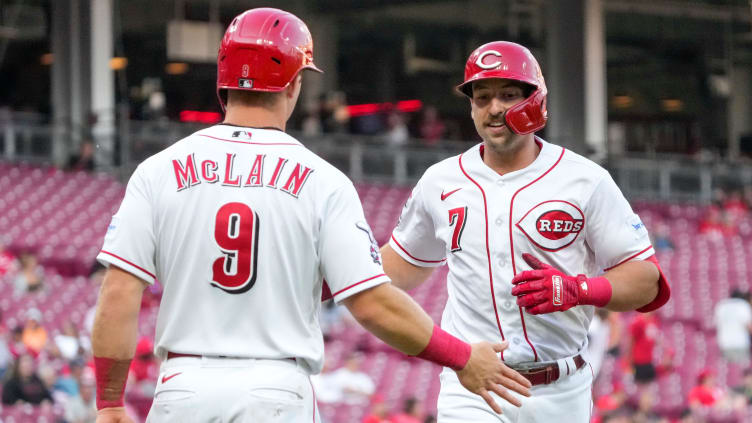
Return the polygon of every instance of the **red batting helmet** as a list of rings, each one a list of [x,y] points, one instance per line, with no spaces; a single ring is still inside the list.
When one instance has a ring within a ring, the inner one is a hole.
[[[279,92],[286,88],[302,69],[309,69],[320,72],[313,62],[313,44],[311,35],[305,23],[293,14],[275,8],[257,8],[246,11],[234,18],[224,34],[218,53],[217,93],[223,110],[225,109],[225,102],[221,95],[221,90],[228,89],[274,92]]]
[[[539,130],[545,126],[547,118],[546,102],[547,88],[539,64],[527,48],[515,43],[502,41],[498,41],[485,44],[477,48],[469,57],[466,63],[463,83],[457,86],[457,90],[472,99],[472,85],[474,81],[493,78],[509,79],[523,82],[536,88],[534,92],[521,102],[508,109],[505,114],[506,125],[509,129],[518,134],[528,134]]]

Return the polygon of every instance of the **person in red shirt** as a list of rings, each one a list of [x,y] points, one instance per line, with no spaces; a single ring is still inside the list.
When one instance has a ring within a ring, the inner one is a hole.
[[[637,314],[630,325],[629,330],[631,336],[628,359],[634,370],[634,376],[635,382],[641,385],[647,384],[656,379],[656,369],[653,360],[655,344],[658,339],[659,331],[657,316],[652,312]]]
[[[371,398],[371,411],[362,421],[362,423],[389,423],[389,420],[387,418],[387,409],[382,396],[378,394],[374,394]]]
[[[16,256],[9,251],[6,250],[2,242],[0,242],[0,277],[1,277],[8,273],[12,273],[14,271],[18,268],[18,262]]]
[[[691,409],[695,409],[704,407],[708,407],[712,408],[721,405],[725,398],[725,394],[722,389],[721,389],[715,385],[715,375],[713,371],[709,369],[704,369],[698,376],[698,384],[689,391],[688,401]]]
[[[420,405],[416,398],[410,397],[405,400],[402,412],[394,415],[390,418],[390,423],[422,423],[422,413]]]

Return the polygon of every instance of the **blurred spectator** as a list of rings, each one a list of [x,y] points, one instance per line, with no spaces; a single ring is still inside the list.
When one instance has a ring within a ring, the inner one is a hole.
[[[655,393],[648,390],[645,390],[640,394],[636,409],[632,416],[632,423],[648,423],[657,422],[660,420],[660,416],[656,414],[653,410],[656,401],[656,397]]]
[[[688,397],[688,401],[690,408],[694,409],[703,408],[716,408],[724,405],[725,395],[722,389],[716,386],[715,381],[715,373],[709,369],[704,369],[698,376],[697,385],[690,390]]]
[[[403,146],[407,144],[409,139],[409,132],[403,115],[397,111],[391,111],[387,117],[387,127],[384,136],[388,144],[392,146]]]
[[[54,337],[54,344],[58,355],[68,361],[72,360],[77,357],[82,356],[87,348],[84,344],[84,339],[79,336],[78,330],[70,319],[65,319],[62,324],[61,333]]]
[[[66,423],[94,423],[96,419],[95,388],[95,376],[89,368],[84,374],[81,381],[79,393],[68,400],[64,406],[64,416]]]
[[[80,146],[79,153],[70,157],[65,169],[69,171],[94,171],[94,156],[95,150],[93,142],[89,140],[84,140]]]
[[[371,408],[370,412],[362,421],[362,423],[389,423],[389,420],[387,418],[387,410],[386,405],[382,396],[378,394],[374,394],[371,398]]]
[[[58,377],[57,372],[53,366],[48,363],[43,363],[38,366],[37,374],[45,387],[50,394],[55,404],[61,404],[68,400],[68,395],[65,391],[58,389],[56,384]]]
[[[10,346],[9,346],[11,334],[7,330],[2,317],[2,310],[0,310],[0,380],[3,380],[3,377],[6,371],[11,365],[14,358],[10,350]]]
[[[436,423],[436,417],[432,415],[427,415],[423,421],[423,423]]]
[[[73,397],[79,395],[79,391],[82,378],[84,372],[87,368],[84,360],[80,358],[76,358],[68,363],[63,369],[61,376],[55,381],[54,389],[60,391],[65,392],[69,397]]]
[[[340,388],[342,393],[342,402],[349,404],[365,404],[373,393],[375,389],[375,385],[371,378],[365,373],[360,370],[363,357],[361,353],[356,352],[351,354],[343,367],[333,372],[331,378],[334,385]]]
[[[749,209],[743,198],[742,191],[738,189],[732,189],[727,194],[722,204],[724,210],[732,222],[738,222],[738,220],[743,219],[747,214]]]
[[[748,368],[744,370],[741,385],[733,388],[733,392],[738,396],[741,401],[741,406],[748,405],[752,405],[752,368]]]
[[[724,299],[718,302],[715,309],[715,324],[717,331],[717,341],[724,358],[729,361],[746,364],[750,358],[750,336],[752,332],[752,307],[749,292],[744,292],[737,288],[731,293],[730,298]]]
[[[327,94],[322,94],[320,98],[319,115],[321,122],[321,127],[324,133],[343,133],[347,132],[350,118],[347,106],[345,94],[339,91],[334,91]]]
[[[713,239],[719,239],[725,236],[735,235],[737,231],[736,227],[730,224],[728,217],[723,209],[715,205],[713,205],[707,208],[706,214],[700,224],[699,229],[699,233]]]
[[[324,403],[342,403],[354,405],[363,405],[367,403],[369,398],[373,393],[375,389],[375,384],[369,376],[360,370],[360,366],[362,359],[362,354],[358,352],[354,352],[348,358],[344,366],[332,372],[327,372],[323,371],[317,376],[311,378],[317,395],[317,399]]]
[[[390,420],[391,423],[421,423],[423,417],[420,403],[413,397],[405,399],[402,412],[396,414],[391,417]]]
[[[132,390],[136,390],[141,396],[153,396],[156,386],[156,380],[158,376],[159,366],[153,353],[153,343],[148,337],[143,337],[139,339],[136,348],[135,355],[132,361],[130,369],[128,385]]]
[[[45,347],[47,343],[48,337],[46,329],[42,325],[42,314],[37,308],[30,308],[26,314],[26,322],[23,329],[22,336],[22,341],[28,352],[35,356],[37,356]]]
[[[654,312],[636,314],[629,328],[630,336],[630,346],[628,360],[634,370],[634,376],[635,382],[641,385],[647,384],[653,381],[656,377],[656,369],[653,361],[655,344],[658,339],[659,329],[657,318]]]
[[[606,416],[613,412],[622,408],[625,404],[627,399],[627,395],[622,384],[618,382],[614,384],[612,392],[597,399],[594,404],[595,408],[594,416]]]
[[[0,278],[9,273],[13,273],[18,267],[18,262],[16,256],[5,248],[5,245],[0,240]]]
[[[673,250],[675,247],[673,240],[671,238],[671,230],[667,224],[663,222],[660,222],[656,224],[654,232],[651,234],[653,238],[653,247],[657,250]]]
[[[427,146],[434,146],[441,140],[445,138],[446,126],[439,118],[438,110],[433,106],[429,106],[424,109],[422,119],[419,128],[419,134],[423,144]]]
[[[33,357],[27,354],[23,354],[17,358],[10,377],[3,386],[2,393],[2,404],[9,405],[25,402],[33,404],[39,404],[45,401],[52,401],[52,397],[36,373],[34,367],[35,365]]]
[[[304,110],[304,116],[302,120],[301,126],[301,130],[304,136],[310,137],[319,135],[323,133],[322,123],[320,113],[320,109],[315,105],[307,105]]]
[[[27,349],[23,342],[23,327],[17,326],[12,329],[8,343],[8,348],[10,352],[14,359],[18,358],[21,355],[27,353]]]
[[[14,295],[20,296],[28,292],[37,292],[42,290],[44,286],[43,284],[44,272],[43,267],[38,264],[37,257],[31,253],[22,253],[20,259],[20,268],[15,278],[14,287]]]
[[[696,418],[693,414],[691,409],[687,408],[681,411],[678,421],[677,419],[677,423],[701,423],[701,421]]]
[[[610,412],[603,416],[597,423],[633,423],[630,412],[626,408],[622,408]]]
[[[608,319],[609,311],[602,308],[597,308],[594,315],[589,328],[588,339],[588,354],[589,358],[588,362],[591,366],[594,377],[597,378],[602,363],[609,346],[610,334],[610,329]]]

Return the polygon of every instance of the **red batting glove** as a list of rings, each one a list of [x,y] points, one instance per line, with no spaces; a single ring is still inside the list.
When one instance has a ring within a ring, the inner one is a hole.
[[[560,311],[565,311],[577,305],[591,305],[603,307],[611,300],[612,288],[610,283],[605,277],[588,278],[584,275],[570,276],[527,253],[523,253],[522,257],[534,270],[524,271],[516,275],[512,280],[513,288],[511,292],[517,299],[517,304],[531,314],[542,314]]]

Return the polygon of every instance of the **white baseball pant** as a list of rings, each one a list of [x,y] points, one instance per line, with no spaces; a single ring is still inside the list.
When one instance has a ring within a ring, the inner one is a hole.
[[[292,359],[277,360],[209,357],[180,357],[166,360],[162,363],[153,403],[147,418],[147,423],[180,422],[204,422],[217,421],[239,423],[249,422],[262,423],[270,422],[277,423],[320,422],[313,389],[307,373]]]
[[[512,394],[521,399],[522,407],[518,408],[490,391],[490,394],[501,407],[504,414],[498,416],[481,397],[466,390],[460,383],[454,371],[445,369],[440,375],[441,388],[438,400],[438,410],[437,423],[465,423],[469,422],[492,423],[543,423],[558,422],[587,423],[591,420],[592,406],[592,389],[593,377],[591,367],[587,364],[571,375],[560,377],[557,381],[547,384],[534,386],[531,390],[531,397],[524,397],[513,392]]]

